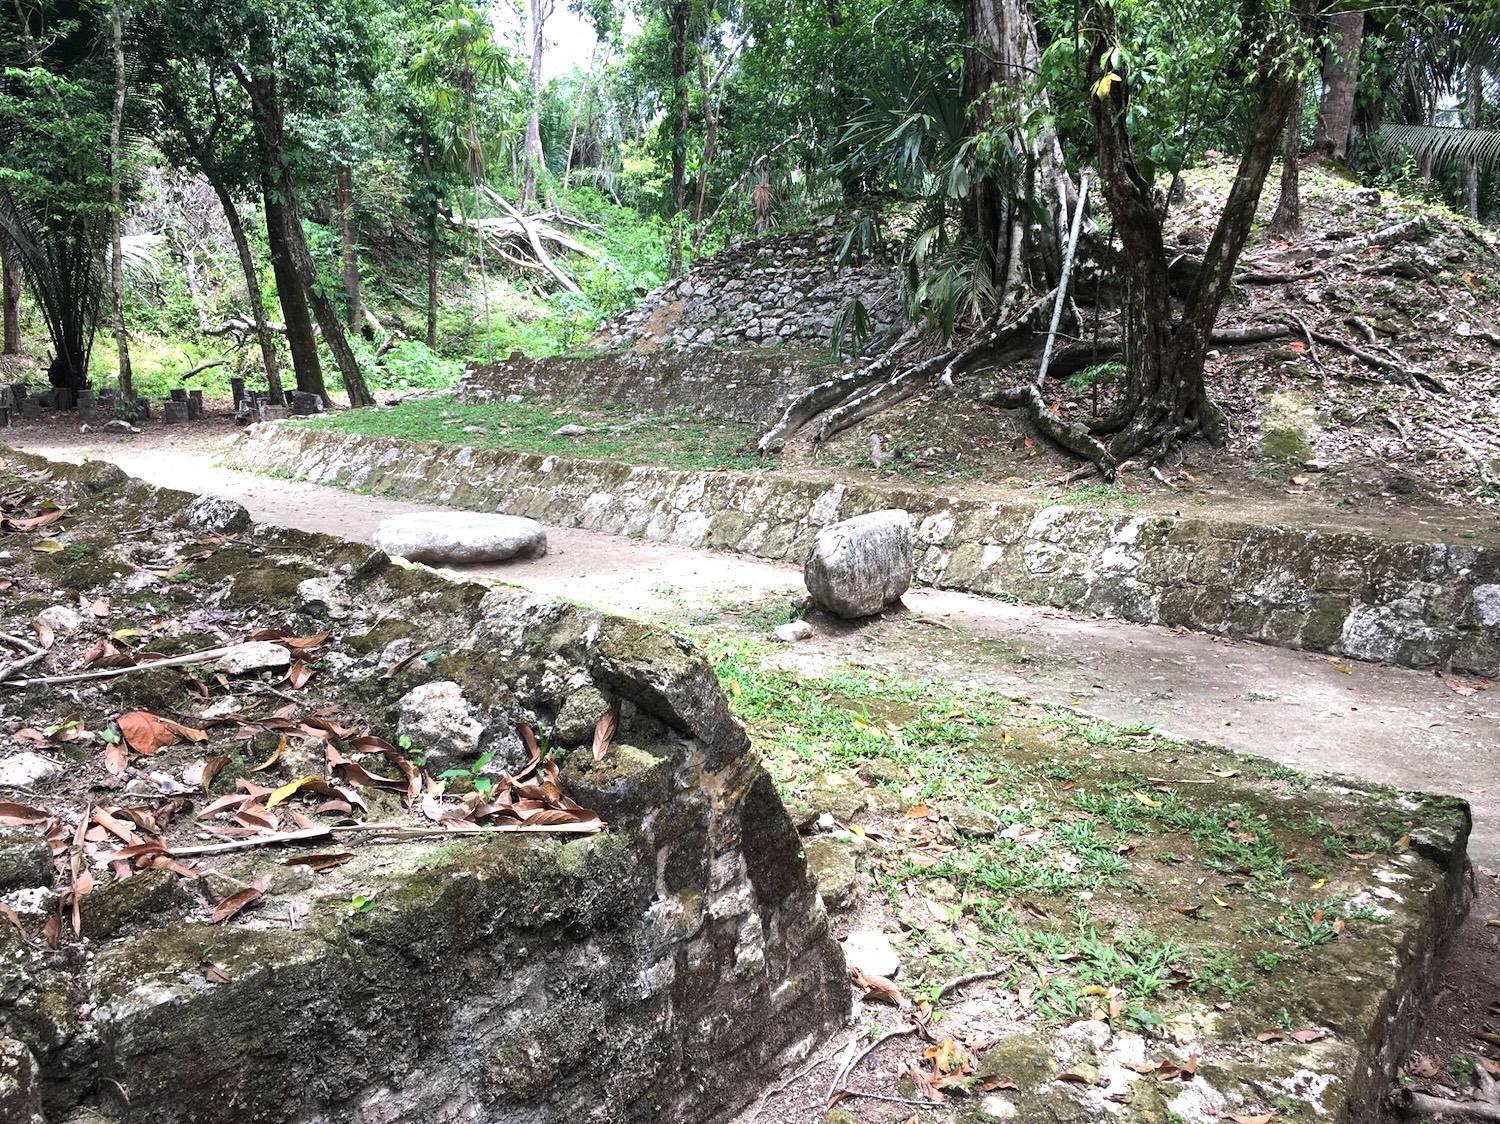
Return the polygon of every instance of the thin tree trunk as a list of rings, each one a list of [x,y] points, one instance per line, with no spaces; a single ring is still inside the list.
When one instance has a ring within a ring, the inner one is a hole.
[[[122,401],[129,403],[135,400],[129,349],[129,339],[125,329],[123,310],[123,288],[121,174],[122,148],[121,129],[127,89],[123,43],[123,17],[120,0],[114,0],[111,13],[115,84],[110,126],[111,266],[112,328],[116,343],[118,360],[118,384]]]
[[[562,186],[563,192],[568,190],[573,162],[573,155],[579,133],[579,122],[587,117],[592,91],[591,86],[597,55],[597,42],[591,53],[588,69],[585,74],[580,93],[579,102],[575,110],[566,158]]]
[[[1026,171],[1022,192],[1029,206],[1012,205],[997,185],[985,180],[973,194],[971,221],[978,236],[994,255],[993,274],[1002,291],[1000,320],[1006,320],[1022,298],[1023,281],[1036,291],[1045,291],[1058,283],[1063,255],[1062,241],[1075,191],[1065,167],[1056,131],[1044,128],[1033,137],[1017,126],[1007,130],[1017,165]],[[967,101],[975,108],[969,130],[977,133],[1014,116],[1014,104],[1038,71],[1040,57],[1034,21],[1024,0],[965,0],[966,29],[973,44],[966,58]],[[1045,91],[1029,93],[1044,119],[1048,117]],[[1039,207],[1048,219],[1037,223],[1026,213]]]
[[[1285,130],[1282,158],[1283,162],[1278,203],[1271,222],[1271,230],[1282,235],[1291,235],[1300,231],[1300,147],[1302,124],[1302,87],[1299,82]]]
[[[333,303],[316,285],[316,268],[299,218],[289,211],[287,218],[291,258],[324,339],[338,367],[351,407],[372,406],[375,402],[348,341],[343,324]]]
[[[426,346],[431,350],[435,350],[437,346],[438,272],[438,234],[440,227],[439,201],[433,189],[433,164],[428,123],[424,114],[421,121],[423,169],[429,191],[432,195],[427,216],[426,248],[427,256]]]
[[[524,150],[523,181],[520,201],[523,211],[536,203],[538,170],[544,159],[539,133],[539,106],[541,97],[545,23],[552,10],[552,0],[529,0],[529,29],[531,42],[530,81],[532,100],[525,133]]]
[[[267,175],[263,183],[263,198],[271,260],[298,392],[317,395],[326,402],[328,397],[306,294],[293,258],[288,231],[288,210],[281,198],[281,188]]]
[[[220,179],[214,175],[208,175],[209,180],[220,203],[230,230],[246,285],[247,293],[267,381],[269,399],[272,404],[281,405],[285,400],[275,343],[265,315],[263,297],[255,260],[241,219],[234,201]]]
[[[362,327],[363,310],[357,254],[357,241],[354,227],[352,173],[348,165],[340,164],[336,171],[336,206],[341,243],[341,259],[343,283],[347,304],[346,312],[348,325],[351,330],[358,330]]]
[[[1323,90],[1313,143],[1313,150],[1341,161],[1346,159],[1349,138],[1353,120],[1354,100],[1359,71],[1364,19],[1363,11],[1333,13],[1328,18],[1330,42],[1322,69]]]
[[[19,313],[21,282],[19,256],[4,237],[0,237],[0,302],[3,306],[3,345],[0,349],[0,354],[11,355],[20,355],[20,318]]]
[[[689,126],[689,102],[687,84],[687,46],[689,35],[691,8],[690,0],[667,0],[667,15],[672,37],[670,61],[672,84],[672,170],[671,187],[673,216],[680,216],[686,208],[686,149]],[[669,252],[669,276],[679,277],[683,271],[682,232],[679,226],[674,232]]]
[[[1465,121],[1466,126],[1472,129],[1479,128],[1483,105],[1483,87],[1484,67],[1472,61],[1467,66]],[[1461,182],[1463,199],[1468,215],[1477,222],[1480,216],[1480,187],[1478,163],[1471,159],[1465,161],[1461,168]]]

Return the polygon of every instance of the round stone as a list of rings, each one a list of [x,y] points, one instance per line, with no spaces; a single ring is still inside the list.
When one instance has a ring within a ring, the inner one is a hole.
[[[514,558],[535,558],[545,555],[547,548],[545,528],[533,519],[498,514],[451,511],[434,511],[393,516],[380,521],[374,536],[374,544],[388,555],[402,557],[414,562],[463,564],[502,561]]]

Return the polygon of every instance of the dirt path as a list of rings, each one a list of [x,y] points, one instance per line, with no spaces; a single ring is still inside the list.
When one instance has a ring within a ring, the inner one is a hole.
[[[1348,773],[1403,788],[1449,793],[1470,800],[1476,814],[1472,856],[1481,867],[1500,868],[1500,688],[1462,695],[1433,673],[1387,668],[1150,626],[1100,620],[947,591],[915,590],[906,597],[907,612],[857,626],[820,618],[816,638],[787,651],[785,661],[806,667],[844,663],[899,671],[902,675],[972,681],[1049,702],[1064,703],[1115,722],[1148,724],[1182,737],[1210,740],[1315,772]],[[728,620],[744,627],[769,619],[802,591],[800,573],[793,567],[738,555],[709,553],[565,528],[549,528],[550,552],[544,559],[476,570],[542,593],[579,600],[603,609],[674,624],[707,625]],[[10,443],[44,455],[77,461],[86,455],[115,461],[128,472],[156,484],[224,494],[242,501],[259,521],[368,541],[381,517],[421,506],[304,483],[253,476],[213,466],[229,435],[228,427],[121,440],[53,431],[13,432]]]

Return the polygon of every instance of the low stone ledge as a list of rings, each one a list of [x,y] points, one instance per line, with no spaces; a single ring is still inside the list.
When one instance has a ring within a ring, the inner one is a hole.
[[[590,837],[510,834],[379,843],[343,836],[348,861],[315,875],[272,846],[187,860],[199,870],[146,869],[125,877],[102,861],[82,907],[82,936],[65,926],[55,951],[35,934],[0,922],[0,1044],[14,1040],[15,1066],[0,1058],[0,1104],[7,1080],[55,1121],[87,1108],[121,1124],[525,1121],[529,1124],[720,1121],[747,1102],[780,1066],[805,1056],[846,1021],[850,1000],[846,971],[791,822],[702,655],[665,631],[514,591],[455,581],[330,537],[256,526],[194,554],[191,572],[149,596],[166,603],[248,605],[216,616],[226,629],[265,623],[322,632],[318,674],[291,706],[392,732],[403,695],[422,683],[454,683],[497,736],[554,729],[568,698],[587,691],[620,706],[616,738],[600,761],[584,746],[564,756],[561,788],[597,800],[606,830]],[[6,451],[6,470],[30,469],[48,498],[69,508],[69,552],[8,551],[0,569],[26,595],[8,604],[29,613],[63,587],[110,598],[118,615],[135,611],[128,581],[141,573],[117,552],[181,547],[173,521],[192,497],[131,482],[110,465],[61,466]],[[79,689],[66,702],[93,731],[124,710],[147,707],[184,715],[180,672],[162,668]],[[71,832],[101,775],[95,747],[72,787],[29,796]],[[206,745],[152,756],[148,767],[175,777],[195,754],[251,752],[215,726]],[[212,925],[210,904],[263,875],[270,880],[254,908]],[[280,749],[255,777],[275,786],[307,772],[306,745]],[[37,686],[8,690],[0,702],[42,721],[57,694]],[[184,809],[170,846],[201,840],[203,825]],[[184,783],[176,799],[200,813],[209,799]],[[395,641],[424,658],[380,664]],[[386,793],[381,815],[400,815],[401,799]],[[154,536],[143,545],[122,533],[145,525]],[[316,579],[318,600],[301,592]]]
[[[609,532],[692,547],[727,549],[802,564],[817,530],[831,522],[887,507],[910,511],[916,530],[916,578],[922,583],[1150,623],[1176,626],[1401,666],[1449,668],[1487,675],[1500,674],[1500,552],[1484,545],[1456,545],[1243,522],[985,500],[953,500],[925,490],[734,472],[698,472],[481,449],[458,458],[445,446],[271,425],[257,427],[234,446],[227,460],[234,466],[430,502],[530,516],[545,523]]]

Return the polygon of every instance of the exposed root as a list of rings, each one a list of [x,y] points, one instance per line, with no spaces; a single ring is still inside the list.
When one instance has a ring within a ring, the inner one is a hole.
[[[989,392],[982,397],[985,402],[1004,408],[1017,408],[1025,410],[1030,421],[1043,435],[1064,449],[1091,462],[1106,479],[1113,480],[1118,463],[1116,457],[1082,425],[1064,419],[1050,410],[1037,386],[1027,385]]]
[[[1500,1083],[1481,1067],[1476,1074],[1477,1086],[1474,1100],[1454,1100],[1416,1092],[1409,1089],[1396,1089],[1391,1098],[1403,1113],[1414,1118],[1460,1115],[1482,1120],[1500,1121]]]

